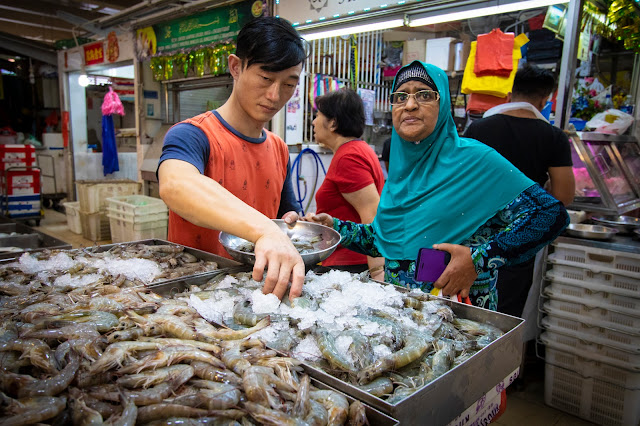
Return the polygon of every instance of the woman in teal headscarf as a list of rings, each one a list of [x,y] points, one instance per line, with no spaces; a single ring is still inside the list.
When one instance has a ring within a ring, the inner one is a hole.
[[[393,127],[390,154],[389,178],[383,190],[375,221],[369,225],[342,221],[323,214],[304,218],[332,226],[343,236],[342,244],[349,249],[372,256],[386,258],[385,281],[402,286],[430,291],[435,287],[441,288],[444,295],[469,296],[475,305],[494,310],[497,306],[497,270],[502,265],[519,263],[529,258],[560,234],[570,221],[563,205],[523,174],[493,149],[475,140],[459,137],[451,113],[448,77],[442,70],[432,65],[416,61],[400,69],[394,81],[394,91],[391,95]],[[423,247],[443,250],[451,253],[451,261],[436,283],[415,281],[417,251]]]

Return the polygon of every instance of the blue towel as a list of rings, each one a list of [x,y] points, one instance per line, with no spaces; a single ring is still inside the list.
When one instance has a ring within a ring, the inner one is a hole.
[[[112,115],[106,115],[102,117],[102,149],[103,153],[102,162],[104,175],[119,171],[119,166],[117,150],[116,146],[115,133]]]

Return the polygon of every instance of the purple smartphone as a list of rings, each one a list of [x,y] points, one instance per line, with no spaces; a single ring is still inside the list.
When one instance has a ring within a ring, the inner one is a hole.
[[[422,281],[435,282],[444,271],[450,260],[451,256],[448,252],[434,249],[422,248],[419,252],[417,260],[416,277],[416,281]]]

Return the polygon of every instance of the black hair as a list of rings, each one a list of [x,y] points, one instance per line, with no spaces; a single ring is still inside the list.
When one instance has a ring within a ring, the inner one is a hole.
[[[330,92],[315,99],[315,102],[318,109],[328,120],[335,120],[336,124],[336,133],[345,137],[354,137],[359,138],[363,134],[365,125],[364,107],[361,98],[354,90],[343,88],[336,91]]]
[[[290,22],[284,19],[275,17],[261,17],[248,22],[240,31],[237,38],[236,54],[243,62],[244,66],[249,67],[255,64],[259,64],[263,70],[271,72],[279,72],[304,62],[307,56],[307,42],[301,38]]]
[[[556,89],[556,80],[554,75],[550,70],[531,65],[527,63],[520,69],[516,72],[512,92],[513,96],[520,96],[530,98],[545,98]]]

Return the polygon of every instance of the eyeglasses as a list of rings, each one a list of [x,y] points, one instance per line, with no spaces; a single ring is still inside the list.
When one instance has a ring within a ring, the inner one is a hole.
[[[412,94],[404,92],[394,92],[389,95],[389,100],[392,105],[402,106],[406,104],[412,95],[419,104],[426,104],[438,101],[440,97],[439,93],[435,91],[429,90],[422,90]]]

